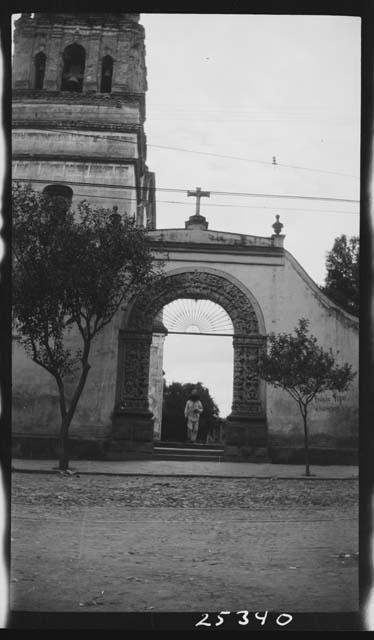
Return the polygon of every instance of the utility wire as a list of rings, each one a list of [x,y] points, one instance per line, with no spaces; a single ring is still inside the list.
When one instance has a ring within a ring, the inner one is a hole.
[[[355,175],[327,170],[321,170],[314,168],[296,165],[292,165],[275,162],[261,161],[238,156],[234,156],[214,153],[210,152],[203,152],[181,148],[158,145],[152,144],[146,145],[155,148],[171,150],[188,153],[199,155],[203,155],[236,160],[269,166],[284,168],[290,168],[300,170],[320,173],[337,175],[359,179],[359,177]]]
[[[355,199],[350,199],[331,197],[303,196],[299,195],[272,194],[268,194],[241,192],[215,191],[211,190],[210,193],[214,195],[227,195],[244,197],[261,198],[286,199],[297,199],[315,201],[327,201],[353,203],[359,203],[359,200]],[[100,183],[60,180],[54,180],[30,178],[13,178],[13,181],[24,182],[28,183],[32,182],[52,184],[52,183],[85,186],[91,186],[103,188],[114,189],[136,190],[138,187],[127,185],[119,185]],[[182,193],[186,194],[189,189],[157,187],[147,187],[147,192],[156,191]]]
[[[247,106],[233,103],[227,104],[201,105],[195,103],[191,104],[185,103],[181,104],[165,103],[159,103],[147,100],[148,108],[152,115],[156,110],[167,115],[175,113],[179,111],[187,113],[205,113],[208,115],[215,112],[229,113],[231,111],[234,117],[239,114],[250,115],[256,114],[277,115],[294,118],[300,117],[304,118],[319,119],[327,114],[328,118],[341,119],[352,119],[352,115],[350,116],[342,112],[338,113],[334,110],[323,107],[319,112],[307,111],[271,110],[264,108],[256,108],[256,106]]]
[[[324,209],[311,209],[279,207],[275,205],[274,206],[250,205],[227,204],[219,203],[214,204],[204,203],[204,207],[232,208],[236,209],[241,208],[248,210],[249,209],[257,210],[262,209],[274,211],[278,211],[297,212],[297,213],[338,214],[359,215],[359,212],[342,210],[344,211]],[[115,200],[116,202],[121,201],[131,202],[136,205],[134,198],[129,198],[122,196],[115,196],[94,194],[93,199]],[[159,198],[155,204],[168,204],[192,207],[192,203],[170,200],[159,200]],[[81,192],[74,191],[74,196],[79,196],[83,198],[87,198],[87,194],[79,193]],[[29,182],[29,180],[24,180],[25,182]]]
[[[347,211],[345,210],[341,211],[337,210],[319,209],[309,209],[291,208],[274,206],[250,205],[242,205],[230,203],[230,204],[217,203],[213,204],[204,202],[203,207],[235,208],[254,209],[260,209],[282,211],[292,211],[300,213],[304,211],[308,213],[325,213],[344,214],[348,214],[359,215],[359,212],[353,211]],[[157,203],[174,204],[191,207],[191,203],[185,202],[165,200],[159,200],[158,198]]]
[[[359,176],[342,172],[338,172],[329,170],[324,170],[297,165],[293,165],[267,161],[262,161],[238,156],[234,156],[210,152],[200,151],[163,145],[147,144],[148,147],[194,154],[235,160],[257,164],[264,166],[269,166],[283,168],[288,168],[325,174],[339,175],[356,179],[359,179]],[[105,135],[99,135],[81,132],[69,132],[74,135],[90,137],[97,139],[108,139],[108,140],[125,142],[131,144],[137,145],[138,143],[132,139],[127,139],[122,137],[118,137]],[[61,133],[61,129],[45,129],[48,131]]]

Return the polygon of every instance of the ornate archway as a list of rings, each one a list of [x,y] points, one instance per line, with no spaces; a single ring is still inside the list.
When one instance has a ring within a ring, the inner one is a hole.
[[[153,439],[152,415],[148,408],[148,389],[150,350],[153,322],[164,306],[179,298],[207,299],[220,305],[230,316],[234,328],[233,345],[234,351],[233,396],[232,410],[228,420],[226,439],[227,451],[236,447],[266,446],[266,429],[265,396],[262,383],[252,369],[253,362],[257,360],[264,340],[264,325],[262,315],[256,302],[243,287],[225,274],[211,270],[184,269],[165,276],[153,287],[139,295],[128,305],[119,339],[119,348],[117,400],[114,416],[114,438],[128,442],[129,448],[139,449],[139,443],[150,443]],[[235,459],[236,454],[231,451]]]

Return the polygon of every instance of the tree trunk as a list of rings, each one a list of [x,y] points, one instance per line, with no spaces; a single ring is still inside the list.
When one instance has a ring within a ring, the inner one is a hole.
[[[68,410],[66,412],[66,407],[64,387],[62,380],[58,381],[58,385],[60,394],[60,406],[62,417],[59,440],[59,469],[63,471],[67,470],[69,466],[69,442],[68,435],[69,427],[75,412],[79,400],[85,385],[90,366],[87,361],[87,360],[83,361],[83,365],[80,377]]]
[[[69,425],[67,415],[62,419],[60,428],[59,447],[59,469],[63,471],[67,470],[69,466],[68,436],[68,431]]]
[[[309,458],[309,446],[308,439],[307,418],[307,410],[305,409],[302,413],[303,417],[304,428],[304,432],[305,454],[305,463],[306,469],[305,474],[306,476],[310,476]]]

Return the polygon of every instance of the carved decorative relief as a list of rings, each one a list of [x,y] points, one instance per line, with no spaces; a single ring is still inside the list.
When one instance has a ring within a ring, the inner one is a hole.
[[[257,315],[248,297],[233,283],[218,275],[204,272],[195,271],[177,274],[163,278],[151,289],[138,296],[131,310],[127,325],[129,333],[123,332],[122,337],[123,343],[120,368],[120,396],[124,408],[148,408],[148,386],[150,347],[153,320],[164,306],[175,299],[189,297],[199,299],[208,299],[222,306],[229,315],[233,323],[235,336],[233,342],[234,352],[233,399],[232,414],[239,416],[260,416],[263,412],[260,396],[260,380],[252,365],[257,362],[263,339],[259,332]]]
[[[120,378],[119,401],[121,408],[143,409],[148,410],[148,385],[151,337],[147,336],[128,334],[121,335],[120,358]]]
[[[255,366],[259,358],[259,354],[262,344],[262,339],[255,340],[242,337],[234,337],[234,383],[233,404],[232,411],[236,414],[243,414],[256,415],[260,414],[262,409],[259,399],[260,383],[260,379],[255,370]]]
[[[168,303],[178,298],[189,297],[200,299],[208,299],[221,305],[229,315],[233,323],[235,333],[244,334],[259,333],[258,320],[254,309],[250,301],[238,287],[223,277],[205,272],[194,271],[174,275],[162,279],[149,291],[138,297],[131,314],[130,326],[149,330],[156,314]]]

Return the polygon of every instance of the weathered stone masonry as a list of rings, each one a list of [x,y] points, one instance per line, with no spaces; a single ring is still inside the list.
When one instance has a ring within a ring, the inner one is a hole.
[[[154,174],[148,171],[146,164],[146,140],[144,131],[146,80],[144,29],[139,23],[139,14],[62,14],[36,13],[23,15],[16,23],[14,40],[13,89],[13,179],[31,183],[35,189],[42,190],[49,184],[68,184],[74,191],[73,204],[87,197],[95,205],[111,208],[118,205],[118,210],[136,216],[139,225],[155,228]],[[103,61],[109,57],[112,61],[112,77],[103,86]],[[38,71],[38,56],[41,52],[45,57],[43,78]]]

